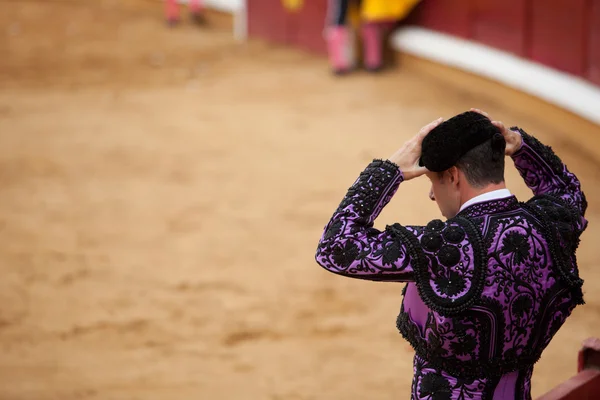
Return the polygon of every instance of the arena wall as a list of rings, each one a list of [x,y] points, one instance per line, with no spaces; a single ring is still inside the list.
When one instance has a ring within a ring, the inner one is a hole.
[[[600,124],[600,0],[516,0],[509,3],[502,0],[487,0],[475,2],[464,0],[424,0],[392,38],[392,46],[399,51],[481,75],[540,98],[596,123]],[[323,35],[327,12],[327,0],[299,0],[295,1],[277,0],[237,0],[236,5],[246,23],[237,23],[236,35],[241,38],[249,36],[323,55],[327,53]],[[235,3],[231,0],[211,0],[216,7]]]
[[[208,8],[219,12],[231,14],[233,18],[233,33],[237,40],[245,40],[247,37],[247,19],[246,6],[247,0],[205,0],[205,6]],[[183,4],[187,4],[190,0],[179,0],[179,3]]]
[[[220,11],[230,12],[234,12],[238,11],[243,8],[245,4],[245,0],[206,0],[206,6],[213,8]]]
[[[600,125],[600,0],[517,0],[510,2],[499,0],[485,0],[474,2],[466,0],[425,0],[410,17],[406,27],[398,31],[393,40],[394,47],[399,50],[455,67],[499,81],[506,85],[533,95],[570,111]]]

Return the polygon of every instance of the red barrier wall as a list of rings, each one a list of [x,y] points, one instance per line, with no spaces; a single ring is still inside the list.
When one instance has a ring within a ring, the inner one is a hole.
[[[530,21],[531,31],[531,50],[530,55],[531,59],[554,68],[577,75],[584,76],[586,71],[587,44],[590,34],[586,18],[586,14],[590,12],[591,4],[586,0],[532,0],[533,10]]]
[[[526,56],[529,50],[528,41],[526,41],[527,29],[527,22],[529,15],[529,1],[523,0],[500,1],[494,0],[480,0],[476,2],[472,2],[472,9],[470,13],[470,38],[486,45],[506,51],[514,53],[520,56]]]
[[[579,373],[575,376],[559,385],[551,391],[536,399],[537,400],[596,400],[600,387],[600,371],[594,370],[586,370]]]
[[[290,38],[291,34],[288,31],[290,27],[289,15],[282,6],[280,0],[247,0],[248,26],[248,33],[250,37],[257,37],[262,38],[277,44],[290,44]]]
[[[471,10],[469,6],[470,0],[437,0],[435,1],[423,1],[416,9],[413,16],[411,16],[411,20],[427,28],[460,37],[467,38],[470,36],[470,30],[469,23]]]
[[[322,54],[326,54],[326,46],[323,35],[327,10],[327,0],[305,0],[299,10],[290,10],[284,7],[281,0],[247,0],[248,24],[248,36],[265,39],[272,43],[296,46],[307,51]]]
[[[591,81],[600,86],[600,0],[594,0],[592,6],[592,10],[590,13],[590,31],[591,31],[589,43],[588,42],[589,60],[588,77]]]
[[[591,337],[585,340],[577,358],[577,374],[571,378],[555,387],[550,391],[535,400],[596,400],[600,391],[600,339]]]
[[[316,53],[325,54],[327,50],[323,34],[327,13],[327,0],[305,0],[304,5],[297,13],[292,14],[292,20],[296,27],[296,35],[293,40],[293,44],[297,45],[299,48]]]
[[[486,45],[503,50],[548,66],[586,79],[600,86],[600,0],[422,0],[410,17],[410,23],[420,25],[430,29],[479,42]],[[302,0],[300,9],[294,12],[283,7],[283,0],[248,0],[249,36],[266,39],[279,44],[292,45],[316,54],[326,54],[326,48],[323,36],[328,0]]]

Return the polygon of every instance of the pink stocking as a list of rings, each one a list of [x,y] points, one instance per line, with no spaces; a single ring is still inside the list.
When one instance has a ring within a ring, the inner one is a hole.
[[[332,26],[327,29],[327,43],[330,63],[335,73],[341,73],[348,72],[352,67],[353,62],[352,57],[352,44],[349,29],[343,26]]]
[[[383,45],[382,42],[382,27],[375,23],[366,23],[361,27],[363,42],[363,54],[365,67],[369,70],[374,71],[379,70],[383,65],[382,56]]]
[[[193,14],[199,14],[203,9],[203,0],[190,0],[190,9]]]
[[[169,22],[175,22],[179,20],[179,7],[177,3],[177,0],[165,0],[165,7],[166,17]]]

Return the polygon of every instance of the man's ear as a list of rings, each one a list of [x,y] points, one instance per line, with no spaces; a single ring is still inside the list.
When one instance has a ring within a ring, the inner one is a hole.
[[[447,171],[449,176],[450,182],[451,183],[455,185],[458,185],[460,179],[459,174],[458,168],[455,166],[453,166]]]

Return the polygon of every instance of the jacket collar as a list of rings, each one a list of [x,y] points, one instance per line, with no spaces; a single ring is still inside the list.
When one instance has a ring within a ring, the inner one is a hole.
[[[476,217],[489,214],[494,214],[507,211],[511,211],[518,208],[518,200],[513,194],[510,197],[498,198],[480,202],[477,202],[467,206],[458,213],[456,217]]]

